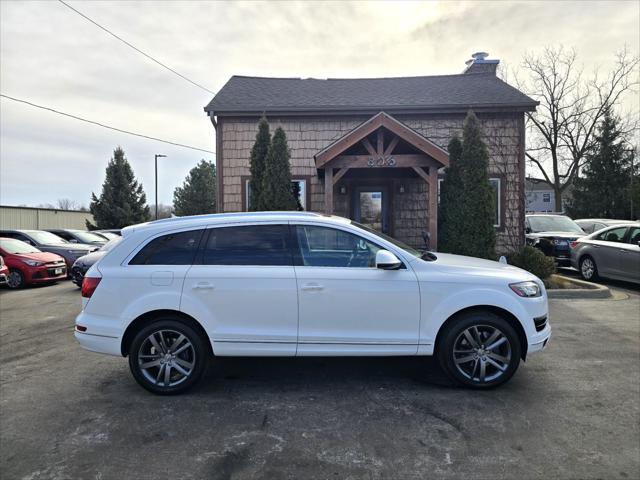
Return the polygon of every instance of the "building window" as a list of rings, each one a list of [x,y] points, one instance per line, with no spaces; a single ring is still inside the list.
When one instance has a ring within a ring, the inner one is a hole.
[[[501,199],[501,178],[490,178],[489,181],[494,191],[494,204],[495,208],[494,227],[501,227],[501,214],[502,210]],[[445,179],[439,177],[438,182],[438,204],[440,204],[440,194],[442,181]]]
[[[303,210],[307,210],[306,200],[307,186],[307,179],[292,179],[292,190],[297,189],[298,202],[302,209]],[[246,211],[250,211],[250,180],[246,178],[245,183],[245,201]]]
[[[550,203],[551,199],[550,197],[551,197],[550,193],[543,193],[543,202],[548,203]]]
[[[494,227],[500,227],[501,223],[501,207],[502,209],[501,200],[501,178],[490,178],[489,180],[492,187],[494,191],[494,206],[495,210],[494,217]]]

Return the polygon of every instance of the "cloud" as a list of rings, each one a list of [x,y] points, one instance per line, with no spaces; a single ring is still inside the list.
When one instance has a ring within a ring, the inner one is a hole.
[[[635,49],[640,42],[637,20],[640,13],[638,2],[352,2],[70,2],[73,6],[153,56],[215,92],[234,74],[323,78],[439,74],[460,72],[472,52],[484,49],[511,66],[518,66],[524,53],[553,43],[576,47],[587,70],[596,65],[610,66],[613,52],[626,44]],[[129,130],[215,150],[214,130],[202,109],[212,97],[128,48],[59,3],[47,2],[0,2],[0,91]],[[153,155],[160,152],[169,156],[160,160],[159,189],[161,203],[171,203],[173,190],[200,158],[212,158],[208,154],[186,150],[112,132],[24,106],[0,100],[0,202],[9,204],[53,202],[65,196],[87,205],[91,191],[99,192],[106,164],[116,146],[121,144],[153,202]]]

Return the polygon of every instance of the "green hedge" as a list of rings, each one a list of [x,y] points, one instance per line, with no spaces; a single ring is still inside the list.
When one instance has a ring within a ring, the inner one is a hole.
[[[508,255],[507,259],[508,263],[528,271],[543,280],[546,279],[556,271],[555,266],[555,262],[552,257],[548,257],[540,250],[531,246],[527,245],[522,250]]]

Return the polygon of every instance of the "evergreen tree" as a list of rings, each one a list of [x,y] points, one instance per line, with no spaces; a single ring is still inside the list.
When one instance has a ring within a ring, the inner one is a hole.
[[[465,214],[463,208],[462,202],[459,201],[464,189],[462,181],[462,167],[460,160],[462,149],[462,143],[458,137],[454,136],[448,144],[449,161],[449,165],[446,169],[445,175],[440,187],[440,195],[438,241],[439,249],[444,252],[456,252],[460,250],[460,243],[465,225]]]
[[[114,151],[113,158],[109,161],[106,171],[106,177],[102,187],[102,192],[99,198],[92,192],[90,211],[96,221],[95,225],[86,222],[88,229],[101,229],[122,228],[126,226],[147,221],[151,218],[149,208],[146,204],[146,197],[142,185],[138,183],[121,147],[117,147]]]
[[[278,210],[282,211],[297,210],[297,201],[293,194],[291,178],[290,155],[285,132],[280,126],[275,131],[268,152],[267,161],[265,166],[261,199],[263,210]]]
[[[251,151],[250,162],[250,171],[251,177],[249,181],[249,190],[250,190],[248,210],[253,211],[259,211],[265,209],[262,199],[265,169],[271,138],[268,120],[263,116],[258,125],[258,131],[256,135],[256,139]]]
[[[445,176],[444,198],[441,195],[441,207],[443,215],[442,225],[444,237],[444,251],[458,254],[491,259],[495,258],[494,193],[488,177],[488,151],[482,139],[482,132],[480,124],[473,112],[469,112],[464,122],[463,129],[462,149],[454,137],[450,145],[450,167],[447,172],[447,177],[452,176],[448,181]]]
[[[177,187],[174,191],[174,207],[175,215],[180,216],[214,213],[216,212],[216,170],[214,164],[203,159],[190,171],[181,187]]]
[[[573,198],[568,205],[568,214],[574,218],[582,218],[586,217],[597,218],[629,219],[631,214],[630,209],[630,181],[633,153],[624,140],[618,124],[619,120],[608,111],[599,127],[594,150],[586,156],[586,161],[581,175],[574,180]]]
[[[292,195],[293,195],[296,202],[296,209],[299,211],[303,211],[304,209],[302,205],[301,198],[300,199],[301,193],[300,184],[296,181],[292,182]]]

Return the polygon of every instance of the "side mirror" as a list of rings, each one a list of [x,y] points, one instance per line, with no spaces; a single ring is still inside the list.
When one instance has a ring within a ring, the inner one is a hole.
[[[528,234],[532,233],[532,231],[530,227],[526,227],[525,229],[525,233]]]
[[[402,265],[402,263],[393,253],[386,250],[379,250],[376,254],[375,260],[376,262],[376,268],[387,270],[394,270],[399,269]]]

